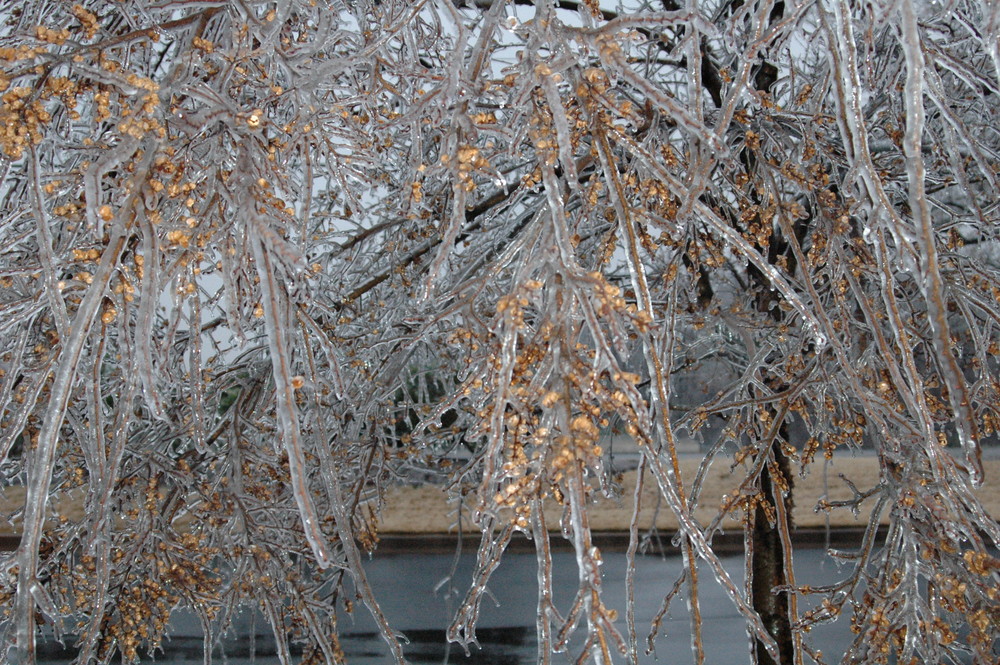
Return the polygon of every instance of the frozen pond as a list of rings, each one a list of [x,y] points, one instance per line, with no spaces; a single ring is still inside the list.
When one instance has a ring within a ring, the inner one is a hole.
[[[478,633],[483,648],[467,659],[458,645],[447,646],[443,633],[470,580],[475,553],[471,551],[460,557],[451,587],[445,582],[454,563],[453,554],[377,554],[366,566],[371,583],[389,621],[408,636],[406,654],[411,663],[457,663],[510,665],[536,663],[535,619],[536,608],[535,560],[533,554],[507,553],[489,588],[496,602],[484,601]],[[748,637],[738,614],[708,571],[703,569],[701,581],[706,662],[715,665],[745,665],[748,661]],[[644,646],[646,632],[666,593],[682,570],[681,557],[642,556],[637,560],[636,611],[640,648]],[[264,620],[244,613],[223,645],[215,650],[213,662],[234,665],[277,663],[271,632]],[[359,602],[353,616],[341,619],[342,645],[351,665],[381,665],[392,660],[366,609]],[[641,655],[640,663],[693,663],[686,601],[680,596],[674,603],[656,642],[656,655]],[[156,662],[176,665],[202,662],[200,628],[190,617],[179,616]],[[604,554],[603,579],[606,605],[619,611],[619,629],[625,632],[625,555],[621,553]],[[796,553],[798,583],[816,585],[834,581],[846,574],[819,548]],[[834,625],[818,627],[809,636],[813,648],[821,649],[829,662],[836,662],[853,639],[846,617]],[[572,552],[555,552],[553,570],[557,605],[567,608],[576,587],[577,570]],[[723,557],[727,570],[737,584],[743,583],[743,556]],[[554,655],[553,663],[572,663],[570,655]],[[251,643],[257,656],[248,658]],[[812,605],[800,603],[800,613]],[[66,662],[64,657],[47,662]]]

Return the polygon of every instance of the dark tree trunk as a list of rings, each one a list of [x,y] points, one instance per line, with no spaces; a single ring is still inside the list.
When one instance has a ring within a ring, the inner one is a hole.
[[[785,563],[786,553],[780,530],[791,528],[792,507],[790,462],[777,441],[788,441],[788,428],[786,423],[780,423],[776,440],[771,442],[769,451],[776,469],[783,477],[781,483],[788,487],[788,494],[784,494],[774,479],[771,465],[766,463],[760,475],[760,489],[765,505],[756,505],[750,527],[753,551],[750,562],[751,578],[751,602],[778,648],[778,660],[774,661],[758,639],[755,648],[757,665],[793,665],[795,652],[788,592],[775,592],[776,588],[784,587],[789,581]],[[759,310],[768,314],[778,323],[784,318],[784,314],[774,301],[777,296],[770,288],[769,279],[755,269],[750,271],[758,291],[757,303]],[[774,232],[767,247],[761,249],[773,264],[782,255],[791,274],[795,272],[795,256],[789,249],[787,241]],[[758,91],[770,93],[779,73],[774,65],[765,60],[758,67],[754,77],[754,84]],[[752,173],[757,157],[749,150],[743,150],[742,155],[748,173]],[[772,23],[782,18],[785,3],[777,2],[772,9],[770,19]],[[800,242],[808,230],[808,221],[800,220],[796,225],[796,233]],[[787,386],[771,386],[778,392]],[[783,504],[784,511],[776,510],[779,503]],[[772,411],[773,418],[783,416]],[[787,523],[781,524],[782,514]]]
[[[756,647],[756,662],[760,665],[789,665],[793,664],[794,646],[790,617],[788,593],[784,592],[774,593],[774,589],[788,584],[784,561],[784,549],[779,530],[779,524],[771,522],[764,507],[758,505],[754,511],[752,529],[753,554],[751,560],[752,581],[751,585],[752,605],[759,614],[765,627],[778,644],[779,660],[774,661],[758,640]],[[776,516],[775,506],[779,501],[784,503],[786,516],[791,514],[791,496],[784,497],[773,481],[769,466],[765,466],[760,478],[760,488],[765,498],[771,505],[771,517]],[[788,484],[792,483],[789,460],[776,444],[772,444],[772,453],[779,469]],[[781,431],[782,436],[786,428],[783,424]]]
[[[774,593],[774,589],[789,584],[785,565],[785,553],[780,530],[792,526],[770,521],[767,509],[759,505],[755,507],[750,527],[753,552],[751,558],[751,605],[760,616],[767,630],[777,643],[779,658],[776,663],[758,641],[756,645],[756,662],[760,665],[791,665],[794,661],[794,644],[788,592]],[[771,516],[777,520],[782,513],[790,521],[792,505],[790,463],[777,441],[787,441],[788,427],[781,423],[776,441],[771,444],[771,452],[776,466],[790,491],[786,497],[775,487],[770,466],[766,464],[760,476],[760,490],[770,506]],[[756,305],[759,311],[767,313],[775,322],[780,322],[784,315],[774,301],[779,297],[772,291],[769,278],[752,265],[748,269],[751,285],[756,291]],[[720,107],[723,99],[723,82],[707,44],[702,42],[702,84],[710,95],[716,107]],[[790,272],[794,272],[796,261],[785,240],[776,232],[766,247],[757,247],[773,264],[781,255]],[[753,79],[757,91],[769,93],[778,77],[778,69],[765,59],[757,66]],[[703,267],[698,281],[699,305],[706,306],[713,296],[710,279]],[[743,149],[739,155],[747,174],[755,173],[757,158],[750,149]],[[772,24],[783,18],[785,3],[780,0],[773,5],[769,19]],[[799,220],[796,224],[796,233],[800,242],[808,232],[809,220]],[[661,0],[664,10],[676,10],[681,6],[675,0]],[[745,0],[730,0],[730,10],[736,12]],[[780,500],[786,509],[779,515],[774,507]]]

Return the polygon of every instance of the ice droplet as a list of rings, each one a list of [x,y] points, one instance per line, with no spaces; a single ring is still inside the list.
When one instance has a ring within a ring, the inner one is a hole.
[[[813,344],[817,353],[822,352],[827,346],[829,341],[826,335],[820,330],[818,325],[814,322],[807,325],[807,329],[812,338]]]

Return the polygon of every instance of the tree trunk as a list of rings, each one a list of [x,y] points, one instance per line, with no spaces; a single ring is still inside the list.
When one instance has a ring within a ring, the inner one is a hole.
[[[758,640],[756,646],[756,664],[761,665],[789,665],[793,663],[794,647],[787,592],[774,593],[774,589],[789,583],[784,564],[784,551],[778,523],[770,523],[766,509],[758,504],[754,512],[752,528],[753,551],[751,561],[752,579],[751,583],[752,605],[761,617],[764,625],[777,643],[779,652],[779,661],[774,661]],[[760,476],[760,489],[771,506],[772,515],[777,516],[774,506],[780,501],[785,504],[785,515],[791,515],[791,495],[783,497],[773,481],[769,466],[765,466]],[[772,451],[777,465],[787,482],[791,483],[789,460],[777,444],[772,444]],[[781,434],[785,433],[786,427],[781,425]]]

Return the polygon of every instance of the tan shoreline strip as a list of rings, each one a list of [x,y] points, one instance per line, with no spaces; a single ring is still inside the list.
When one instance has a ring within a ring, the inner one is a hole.
[[[858,517],[846,508],[817,513],[814,509],[820,497],[827,493],[829,501],[847,500],[853,496],[849,486],[837,475],[843,473],[861,492],[878,484],[879,474],[877,457],[869,456],[838,456],[827,465],[825,491],[822,461],[814,463],[808,476],[794,478],[794,523],[798,527],[864,527],[876,499],[870,498],[863,503]],[[389,490],[379,526],[380,533],[391,534],[443,533],[454,530],[457,504],[449,499],[439,488],[430,486],[397,486]],[[589,524],[594,531],[627,531],[631,512],[631,503],[637,475],[634,470],[623,474],[621,499],[600,499],[589,508]],[[730,474],[728,459],[720,459],[706,474],[695,515],[700,524],[708,524],[717,513],[723,496],[736,490],[742,477],[741,468]],[[657,512],[657,490],[649,477],[644,486],[641,528],[649,528],[656,512],[656,528],[672,532],[679,527],[671,509],[661,503]],[[976,492],[988,513],[995,518],[1000,515],[1000,472],[1000,459],[983,460],[987,479],[994,479]],[[681,457],[681,471],[689,484],[693,479],[702,458],[694,456]],[[562,509],[552,504],[547,512],[550,524],[557,530]],[[726,531],[739,527],[740,522],[727,518],[722,526]],[[467,518],[463,529],[475,529]]]
[[[853,493],[837,474],[843,473],[862,492],[878,483],[878,461],[873,455],[838,456],[826,466],[826,484],[829,489],[824,491],[824,463],[820,461],[814,464],[809,475],[795,478],[794,499],[794,523],[798,527],[862,527],[868,523],[868,514],[874,503],[874,498],[867,499],[857,517],[847,508],[817,513],[814,509],[819,498],[827,491],[830,501],[850,499]],[[379,523],[379,534],[446,534],[455,531],[457,503],[449,498],[438,486],[397,486],[389,489]],[[631,499],[636,480],[636,471],[628,471],[621,476],[622,492],[619,499],[599,499],[589,508],[590,527],[596,532],[618,532],[627,530],[631,513]],[[705,525],[716,515],[723,495],[734,493],[742,477],[742,469],[737,468],[735,474],[730,472],[728,459],[719,459],[706,475],[695,517]],[[657,493],[654,483],[646,480],[640,524],[643,529],[652,526],[654,511],[656,528],[666,531],[675,531],[678,525],[671,510],[663,503],[656,511]],[[1000,459],[986,459],[984,465],[988,481],[977,494],[989,514],[996,518],[1000,513]],[[5,519],[23,506],[24,487],[7,487],[0,498],[0,538],[16,538],[19,524],[12,525]],[[72,521],[82,518],[83,505],[79,496],[58,501],[58,511]],[[681,470],[688,485],[692,482],[702,458],[691,454],[681,458]],[[553,503],[547,510],[548,522],[557,530],[562,509]],[[727,531],[740,527],[738,521],[727,518],[722,527]],[[465,509],[464,529],[468,532],[476,530],[468,518],[469,505]]]

